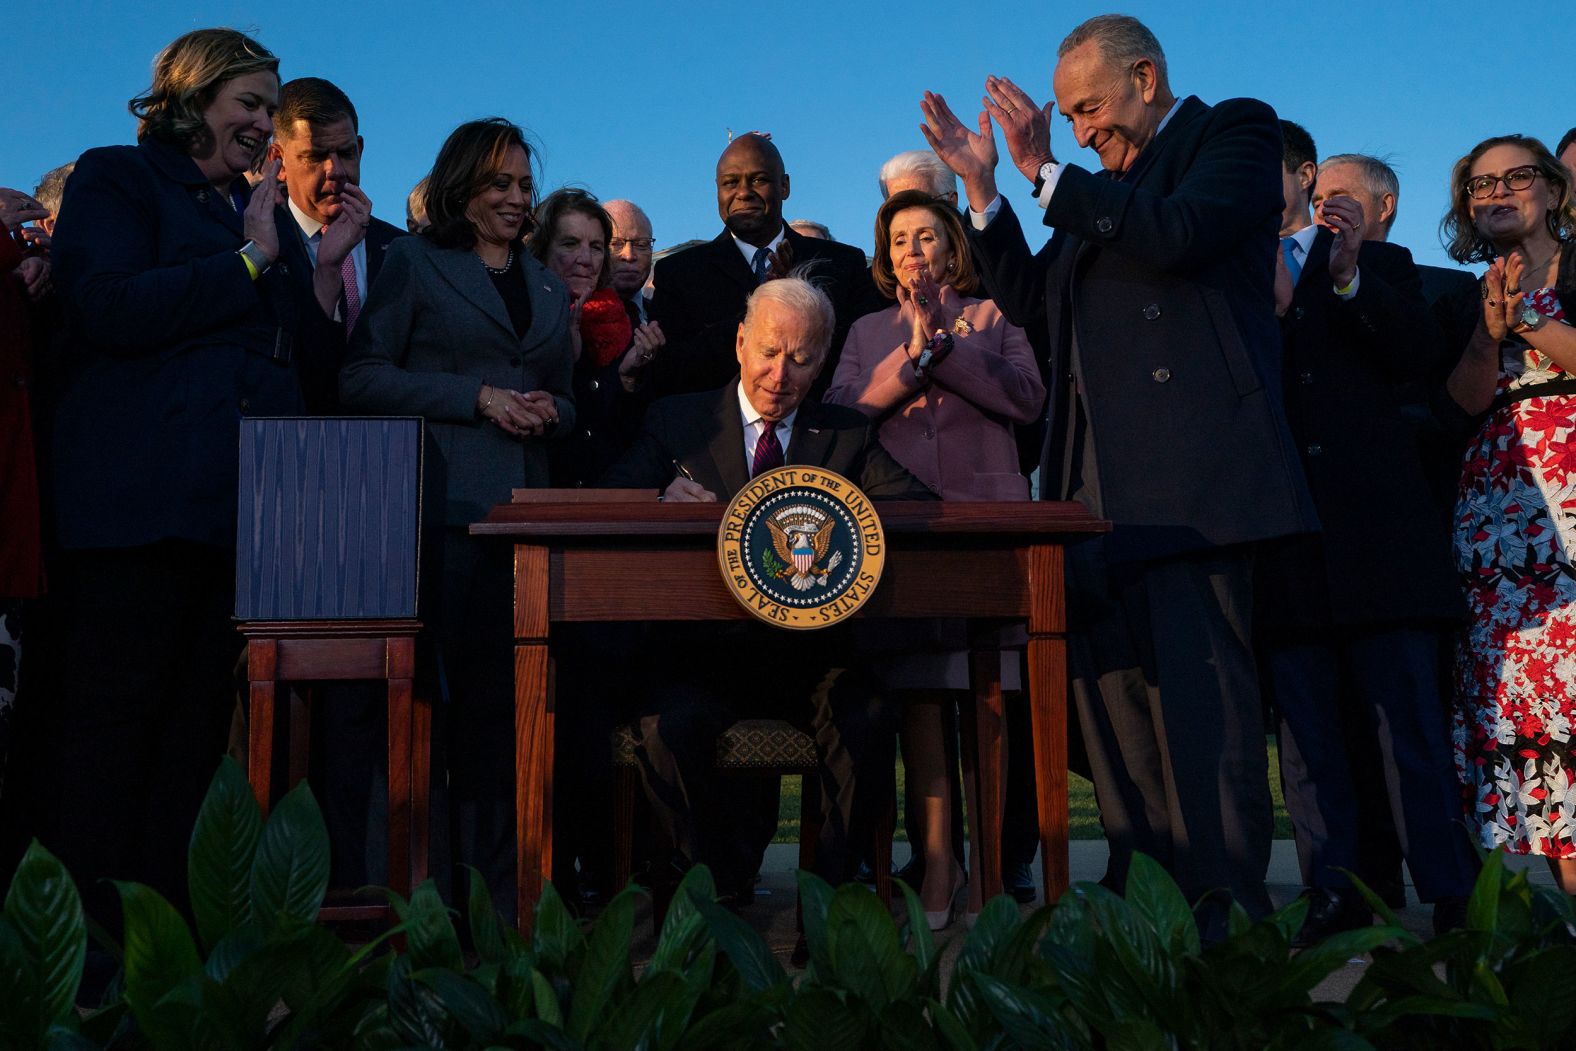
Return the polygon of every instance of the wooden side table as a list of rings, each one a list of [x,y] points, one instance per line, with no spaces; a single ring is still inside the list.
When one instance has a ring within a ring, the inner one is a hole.
[[[358,680],[384,680],[388,687],[389,887],[407,898],[427,877],[431,743],[431,702],[413,691],[415,639],[422,625],[415,619],[390,620],[241,621],[238,629],[246,640],[250,707],[248,753],[248,779],[266,817],[273,795],[272,774],[276,695],[278,684]],[[305,704],[290,713],[289,779],[292,785],[305,777],[309,740]],[[387,905],[326,906],[321,913],[324,920],[354,920],[382,918],[390,911]]]

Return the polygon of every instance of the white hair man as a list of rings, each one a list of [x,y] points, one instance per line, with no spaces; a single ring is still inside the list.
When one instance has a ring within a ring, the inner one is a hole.
[[[1227,914],[1222,888],[1256,916],[1270,911],[1264,880],[1273,831],[1260,697],[1250,640],[1256,542],[1316,529],[1317,523],[1279,400],[1280,335],[1273,307],[1274,262],[1282,209],[1280,130],[1270,106],[1241,98],[1214,106],[1172,94],[1164,52],[1147,26],[1126,15],[1101,15],[1082,23],[1060,43],[1053,81],[1055,109],[1070,120],[1075,142],[1098,153],[1102,174],[1057,159],[1050,134],[1051,103],[1041,106],[1007,77],[987,77],[985,111],[967,127],[939,95],[927,92],[921,103],[926,140],[963,182],[970,213],[970,244],[993,300],[1016,325],[1046,323],[1054,345],[1049,423],[1041,467],[1041,495],[1081,501],[1114,524],[1112,534],[1069,551],[1069,582],[1093,603],[1071,639],[1074,690],[1112,855],[1110,878],[1121,889],[1133,851],[1142,851],[1167,866],[1199,913],[1206,938],[1224,937]],[[1014,166],[1030,184],[1052,238],[1034,254],[996,183],[994,128],[1001,127]]]
[[[947,200],[954,206],[958,205],[957,176],[932,150],[912,150],[899,153],[890,158],[882,165],[878,179],[883,200],[905,190],[918,190]]]

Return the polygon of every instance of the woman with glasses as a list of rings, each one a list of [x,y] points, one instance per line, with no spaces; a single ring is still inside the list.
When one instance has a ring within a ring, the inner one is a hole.
[[[554,487],[590,486],[625,450],[640,428],[644,372],[665,342],[656,323],[641,323],[637,312],[612,286],[614,268],[612,219],[592,193],[567,187],[551,193],[536,210],[535,227],[527,240],[527,249],[548,269],[562,278],[571,298],[571,328],[575,357],[573,389],[578,425],[552,449],[551,476]]]
[[[1456,509],[1455,549],[1469,608],[1470,622],[1457,665],[1460,702],[1454,731],[1458,767],[1470,795],[1468,809],[1484,847],[1546,856],[1563,891],[1576,895],[1576,750],[1569,735],[1576,719],[1576,330],[1571,324],[1576,305],[1576,219],[1570,175],[1538,139],[1514,135],[1486,139],[1455,164],[1452,176],[1452,201],[1442,226],[1450,255],[1460,263],[1488,263],[1481,285],[1482,315],[1477,331],[1447,385],[1454,402],[1484,419],[1465,456]]]

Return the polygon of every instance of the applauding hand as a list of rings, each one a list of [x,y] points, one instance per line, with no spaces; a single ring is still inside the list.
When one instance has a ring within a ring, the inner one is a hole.
[[[926,91],[920,105],[926,121],[919,127],[927,142],[948,167],[963,180],[971,208],[982,213],[997,195],[994,171],[999,158],[988,113],[979,113],[977,133],[962,124],[941,95]]]
[[[1015,166],[1031,183],[1037,181],[1040,169],[1047,163],[1054,163],[1055,159],[1050,146],[1050,116],[1054,109],[1054,101],[1048,101],[1043,107],[1036,105],[1028,95],[1007,77],[989,76],[986,82],[986,95],[982,101],[990,116],[1002,130]]]

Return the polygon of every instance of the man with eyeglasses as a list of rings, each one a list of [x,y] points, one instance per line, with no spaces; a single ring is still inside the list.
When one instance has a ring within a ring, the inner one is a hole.
[[[1324,531],[1280,542],[1265,552],[1259,567],[1256,628],[1260,662],[1281,716],[1281,772],[1311,906],[1294,945],[1311,945],[1337,932],[1371,924],[1372,913],[1347,876],[1354,871],[1381,894],[1403,894],[1397,871],[1366,847],[1364,830],[1379,809],[1389,811],[1421,901],[1434,903],[1436,929],[1459,925],[1475,872],[1469,843],[1459,824],[1459,793],[1445,727],[1442,649],[1446,632],[1462,613],[1450,547],[1449,513],[1432,481],[1418,422],[1401,411],[1427,377],[1440,374],[1441,340],[1409,251],[1381,240],[1399,197],[1360,155],[1343,155],[1317,167],[1315,181],[1286,182],[1292,232],[1283,239],[1280,268],[1294,287],[1281,319],[1286,412]],[[1300,126],[1283,120],[1283,172],[1292,173],[1316,155],[1312,140]]]
[[[608,250],[612,258],[611,286],[630,308],[632,323],[638,326],[648,321],[648,303],[645,290],[653,265],[653,228],[649,218],[639,206],[628,200],[611,200],[602,206],[612,221],[613,231]]]

